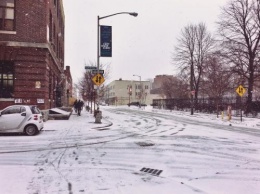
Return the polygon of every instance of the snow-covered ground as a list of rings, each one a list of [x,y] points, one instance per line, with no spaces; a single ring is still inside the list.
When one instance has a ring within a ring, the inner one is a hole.
[[[93,116],[86,111],[82,111],[82,116],[72,115],[69,120],[57,121],[47,121],[43,130],[39,135],[32,137],[20,135],[0,135],[0,194],[61,194],[65,193],[108,194],[153,194],[157,193],[168,194],[176,193],[181,194],[199,193],[216,194],[260,194],[260,119],[244,118],[242,122],[237,118],[233,117],[231,121],[214,115],[196,113],[192,115],[188,112],[183,112],[153,109],[149,107],[142,109],[134,107],[110,107],[101,107],[103,115],[102,124],[95,124]]]

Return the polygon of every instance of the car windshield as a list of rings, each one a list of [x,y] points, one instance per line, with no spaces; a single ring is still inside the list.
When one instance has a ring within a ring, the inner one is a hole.
[[[33,114],[40,114],[40,110],[35,106],[31,106],[30,108]]]

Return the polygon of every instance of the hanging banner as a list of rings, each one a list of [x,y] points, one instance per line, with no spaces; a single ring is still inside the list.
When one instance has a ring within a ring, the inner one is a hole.
[[[112,26],[99,26],[101,27],[100,32],[100,56],[103,57],[112,57]]]

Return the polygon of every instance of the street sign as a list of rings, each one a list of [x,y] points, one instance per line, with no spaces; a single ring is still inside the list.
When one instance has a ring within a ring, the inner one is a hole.
[[[236,90],[237,94],[241,96],[242,97],[246,91],[246,89],[241,85],[240,84]]]
[[[85,69],[89,70],[93,70],[98,68],[95,66],[85,66]]]
[[[92,74],[98,74],[98,70],[97,69],[93,69],[95,70],[92,70]],[[99,70],[99,72],[100,74],[104,74],[104,70]]]
[[[100,74],[96,74],[96,75],[92,77],[92,81],[93,81],[95,85],[99,86],[100,85],[105,81],[104,77]]]

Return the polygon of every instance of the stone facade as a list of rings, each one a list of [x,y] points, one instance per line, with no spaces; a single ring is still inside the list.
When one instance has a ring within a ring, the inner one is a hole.
[[[119,79],[121,80],[115,80],[108,84],[105,89],[104,101],[108,104],[111,105],[126,105],[131,102],[140,102],[147,105],[151,104],[152,100],[150,96],[150,85],[151,85],[150,81],[141,81],[127,80],[123,80]]]

